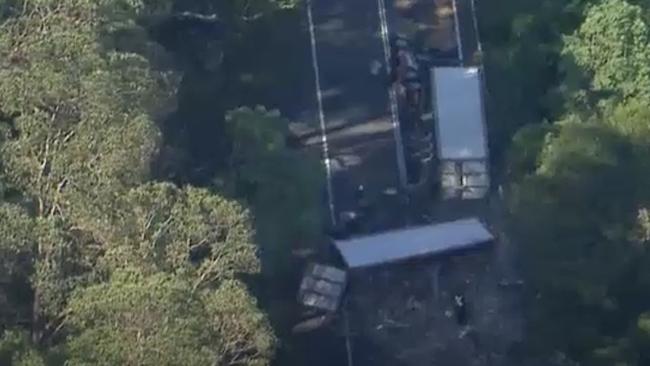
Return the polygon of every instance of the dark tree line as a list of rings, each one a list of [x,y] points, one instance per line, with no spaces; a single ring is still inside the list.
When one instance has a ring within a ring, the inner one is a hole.
[[[529,334],[525,349],[529,359],[543,359],[545,364],[626,365],[646,365],[650,361],[648,316],[650,309],[648,270],[650,263],[649,241],[650,172],[650,103],[647,84],[650,80],[650,4],[644,1],[608,0],[567,2],[532,0],[528,1],[501,1],[501,6],[480,1],[483,36],[486,42],[485,58],[488,78],[490,123],[495,127],[492,138],[495,150],[504,161],[502,173],[509,183],[510,228],[520,246],[523,272],[528,280],[527,306]]]

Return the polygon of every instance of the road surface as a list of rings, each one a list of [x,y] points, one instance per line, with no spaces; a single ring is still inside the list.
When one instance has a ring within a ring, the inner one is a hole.
[[[399,184],[398,143],[395,137],[395,119],[392,114],[389,84],[386,68],[386,38],[382,38],[382,3],[375,0],[311,0],[307,2],[312,50],[312,57],[315,82],[318,113],[322,130],[326,131],[336,127],[345,127],[336,133],[327,133],[322,142],[329,161],[330,203],[337,218],[340,212],[355,209],[357,204],[353,193],[358,185],[364,185],[369,196],[377,196],[387,189],[397,189]]]
[[[479,50],[480,49],[478,36],[473,10],[472,0],[456,0],[456,7],[458,23],[458,27],[461,43],[461,52],[463,56],[463,65],[468,66],[475,66],[480,64],[480,60],[476,57]]]

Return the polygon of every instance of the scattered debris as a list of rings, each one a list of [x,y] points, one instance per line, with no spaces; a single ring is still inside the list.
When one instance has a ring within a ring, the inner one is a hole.
[[[453,317],[453,311],[451,310],[446,310],[444,313],[445,317],[449,318]]]
[[[422,309],[423,308],[423,304],[419,302],[412,296],[407,300],[406,307],[407,309],[413,311],[417,311]]]
[[[472,329],[472,327],[468,325],[463,327],[460,330],[458,338],[461,339],[462,339],[469,334],[469,333]]]
[[[375,60],[372,60],[369,66],[370,68],[370,73],[373,75],[379,75],[380,72],[382,68],[383,67],[381,62],[379,60],[373,59]]]
[[[409,327],[409,324],[403,322],[399,322],[391,319],[389,318],[384,318],[383,322],[376,327],[376,330],[380,330],[386,328],[405,328]]]
[[[462,326],[465,326],[467,323],[467,310],[465,297],[461,294],[454,296],[454,307],[456,318],[457,323]]]
[[[330,312],[334,312],[338,309],[343,293],[346,284],[347,276],[344,271],[334,267],[317,264],[310,264],[306,271],[299,289],[299,301],[302,305],[313,308]]]
[[[499,281],[498,285],[501,287],[507,288],[512,287],[523,287],[525,283],[524,282],[524,281],[520,279],[516,280],[510,280],[504,279],[500,281]]]

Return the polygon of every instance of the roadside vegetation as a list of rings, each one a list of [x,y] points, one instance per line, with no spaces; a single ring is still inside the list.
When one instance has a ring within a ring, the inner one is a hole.
[[[527,279],[526,309],[529,329],[527,340],[521,349],[522,363],[536,360],[542,364],[573,365],[646,365],[650,360],[650,250],[650,137],[650,2],[628,0],[578,0],[572,1],[531,0],[501,2],[499,7],[480,1],[480,16],[488,81],[489,115],[495,159],[501,167],[502,177],[507,184],[510,229],[520,247],[522,273]]]
[[[286,147],[288,121],[271,108],[278,104],[260,92],[285,79],[282,71],[292,67],[290,42],[298,14],[292,1],[278,0],[239,1],[43,0],[0,0],[0,364],[16,366],[65,365],[270,365],[279,346],[273,308],[262,310],[265,303],[273,303],[274,286],[292,274],[291,252],[316,242],[321,231],[320,193],[321,173],[318,158]],[[263,34],[285,49],[256,48]],[[270,109],[255,106],[270,101]],[[284,61],[286,68],[271,69]]]

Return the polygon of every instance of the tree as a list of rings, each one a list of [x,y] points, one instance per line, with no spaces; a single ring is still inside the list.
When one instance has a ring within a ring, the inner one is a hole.
[[[32,218],[22,209],[18,206],[1,202],[0,207],[0,237],[2,238],[0,250],[0,278],[7,279],[17,276],[25,276],[25,261],[29,262],[29,256],[32,249],[32,243],[31,239],[35,224]]]
[[[548,136],[539,156],[537,167],[533,172],[521,178],[513,189],[511,221],[513,231],[522,244],[525,272],[531,283],[535,300],[531,307],[531,316],[536,333],[533,338],[554,348],[562,349],[578,360],[608,364],[624,360],[630,338],[624,334],[635,321],[639,311],[627,301],[639,284],[639,269],[645,267],[647,251],[638,241],[639,203],[643,202],[648,192],[641,178],[644,173],[640,168],[644,158],[627,139],[602,122],[569,120],[559,124],[556,134]],[[641,297],[635,299],[639,305]]]
[[[47,326],[45,316],[52,317],[63,306],[65,294],[74,283],[69,276],[82,273],[83,260],[72,254],[79,248],[93,248],[86,241],[93,242],[93,233],[86,232],[82,222],[86,214],[100,212],[105,205],[130,187],[147,179],[151,156],[157,149],[159,134],[149,115],[154,108],[159,94],[155,73],[150,71],[147,61],[139,55],[103,48],[101,44],[104,27],[117,19],[111,18],[103,6],[109,4],[81,0],[28,2],[11,6],[13,15],[0,24],[0,94],[2,98],[1,115],[8,116],[0,150],[3,180],[21,195],[16,199],[34,215],[34,229],[30,234],[32,259],[34,263],[32,284],[34,292],[32,334],[35,341],[40,341]]]
[[[563,95],[556,90],[563,80],[559,68],[560,54],[562,47],[562,34],[573,32],[579,26],[584,7],[597,0],[578,0],[564,1],[542,0],[502,0],[497,8],[492,3],[476,1],[481,39],[483,43],[483,60],[486,77],[486,110],[490,127],[491,157],[498,166],[508,149],[512,137],[520,127],[529,124],[541,123],[558,119],[564,111]]]
[[[0,273],[5,281],[0,288],[3,310],[0,328],[16,329],[3,334],[0,346],[0,360],[17,365],[48,364],[51,350],[66,350],[70,365],[179,364],[266,365],[270,359],[276,342],[265,318],[240,280],[245,275],[254,275],[260,270],[249,215],[242,206],[208,190],[151,182],[150,167],[159,149],[161,137],[155,122],[173,90],[173,77],[159,69],[156,47],[144,36],[141,22],[160,16],[169,8],[169,1],[107,0],[77,0],[65,1],[43,0],[34,2],[10,1],[0,3],[0,126],[0,182],[11,190],[0,192],[11,203],[0,202]],[[30,329],[29,341],[20,328],[27,324]],[[12,320],[15,314],[32,316],[28,319]]]
[[[226,281],[216,291],[195,292],[191,283],[178,276],[160,273],[145,275],[136,270],[123,270],[113,274],[109,282],[92,286],[79,291],[71,298],[66,321],[72,332],[68,345],[70,365],[198,365],[268,365],[274,346],[274,339],[264,316],[257,310],[255,302],[238,281]]]
[[[196,185],[207,186],[225,169],[228,156],[229,137],[226,132],[225,117],[228,110],[242,106],[259,104],[276,106],[290,110],[296,106],[296,98],[302,97],[301,92],[304,75],[311,75],[306,50],[308,43],[302,28],[302,14],[297,0],[226,0],[222,1],[202,0],[174,1],[172,13],[160,22],[150,24],[149,30],[164,47],[173,53],[176,62],[184,73],[178,95],[178,108],[164,123],[166,152],[171,156],[164,158],[164,162],[181,156],[177,164],[168,164],[161,173],[165,178],[184,183],[189,182]]]
[[[3,365],[18,366],[47,366],[47,358],[45,357],[30,343],[29,334],[19,329],[12,329],[10,330],[6,330],[0,339],[0,361]]]
[[[290,252],[294,249],[311,247],[319,238],[322,221],[322,205],[320,199],[322,195],[323,174],[321,165],[315,156],[311,156],[306,153],[286,147],[288,125],[288,121],[280,117],[278,112],[270,112],[260,106],[257,109],[242,108],[230,112],[227,117],[227,121],[233,144],[229,165],[231,176],[226,179],[229,186],[228,190],[236,197],[241,197],[252,207],[257,231],[257,240],[261,247],[263,264],[270,273],[287,270]]]
[[[640,98],[628,99],[625,103],[616,105],[604,113],[610,117],[605,121],[622,134],[630,139],[634,143],[640,146],[648,145],[648,138],[650,138],[650,109],[646,101]]]
[[[223,282],[215,291],[207,291],[203,293],[203,299],[209,318],[210,329],[217,335],[218,340],[214,346],[218,355],[219,365],[234,366],[238,365],[261,366],[268,365],[273,358],[276,344],[277,342],[272,332],[265,314],[259,311],[256,300],[251,297],[243,283],[233,280]]]
[[[640,97],[646,100],[650,97],[650,50],[647,46],[650,42],[650,28],[643,9],[624,0],[606,0],[588,9],[586,18],[578,30],[573,35],[565,37],[565,43],[563,54],[580,67],[588,74],[592,76],[592,87],[594,91],[607,91],[616,93],[620,98]]]
[[[555,125],[541,123],[543,124],[537,124],[527,125],[519,129],[513,137],[511,146],[507,154],[508,172],[507,170],[509,180],[516,181],[534,173],[538,169],[540,156],[548,138],[558,131]]]
[[[114,221],[104,227],[105,221],[97,221],[93,229],[108,241],[102,261],[108,272],[125,266],[141,268],[148,273],[163,271],[168,273],[190,276],[196,288],[209,287],[241,274],[254,274],[260,269],[253,238],[253,231],[248,213],[238,204],[200,188],[188,187],[181,189],[167,183],[150,183],[131,190],[112,207],[111,217]]]
[[[180,358],[171,358],[175,352],[182,358],[183,350],[173,351],[177,348],[196,343],[211,351],[202,355],[197,348],[186,352],[197,352],[197,360],[189,359],[186,364],[206,364],[205,359],[218,360],[218,365],[267,365],[272,356],[276,341],[265,317],[257,307],[255,301],[238,279],[242,275],[258,273],[259,265],[253,240],[253,231],[247,212],[239,205],[206,190],[192,187],[179,188],[167,183],[149,183],[133,189],[111,206],[111,213],[106,220],[87,220],[92,231],[107,241],[104,252],[95,271],[111,278],[108,283],[102,282],[78,289],[68,310],[72,315],[72,327],[80,332],[70,342],[72,363],[93,365],[112,364],[177,364]],[[177,316],[166,312],[185,311],[186,302],[175,304],[183,297],[196,302],[197,314],[189,313],[193,318],[173,327],[163,327],[170,333],[156,333],[149,328],[165,325],[160,320],[163,316],[145,319],[132,325],[133,331],[154,332],[151,340],[143,339],[145,351],[158,344],[167,352],[155,357],[146,357],[147,352],[141,353],[125,346],[121,342],[137,343],[132,333],[120,333],[122,312],[133,306],[142,310],[143,318],[152,306],[146,298],[160,286],[165,287],[171,282],[178,296],[150,300],[164,307],[165,316]],[[176,331],[191,332],[186,341],[172,337]],[[106,329],[92,321],[97,318],[106,320]],[[106,296],[119,299],[102,302],[97,298]],[[86,304],[94,304],[95,308],[84,314]],[[78,323],[77,316],[87,317],[87,323]],[[103,364],[98,357],[110,355]]]
[[[650,80],[648,10],[646,1],[602,0],[580,0],[565,2],[530,0],[501,4],[505,12],[479,2],[480,20],[483,32],[488,91],[488,111],[492,126],[492,151],[508,148],[508,175],[512,182],[509,196],[511,232],[521,245],[522,267],[530,285],[527,306],[531,330],[527,343],[531,351],[560,352],[583,365],[647,365],[647,314],[650,304],[647,288],[650,284],[647,207],[650,200],[648,185],[649,123],[648,93]],[[508,137],[521,125],[513,140]],[[546,120],[559,122],[538,124]]]
[[[104,21],[93,4],[81,1],[41,3],[22,16],[8,20],[2,26],[0,41],[4,54],[2,59],[6,61],[0,70],[0,93],[3,97],[2,113],[15,116],[12,122],[16,133],[7,137],[2,149],[5,176],[7,181],[38,201],[38,215],[44,215],[66,212],[72,208],[74,194],[87,197],[112,187],[140,183],[146,177],[151,156],[157,147],[158,132],[148,116],[157,94],[155,81],[148,69],[146,59],[136,55],[109,51],[104,56],[97,46],[99,25]]]
[[[160,274],[145,276],[136,272],[116,272],[109,282],[91,286],[76,293],[70,300],[66,322],[73,334],[68,343],[70,365],[189,365],[209,365],[217,357],[211,346],[211,334],[204,328],[207,321],[201,304],[187,283],[170,275]]]
[[[22,300],[20,296],[15,296],[14,288],[25,286],[33,272],[32,260],[33,246],[32,234],[35,224],[32,218],[28,216],[26,212],[17,206],[4,203],[0,203],[0,239],[0,275],[2,282],[0,288],[0,324],[7,326],[14,326],[19,319],[25,319],[28,315],[24,310],[24,306],[29,302],[26,295]]]

